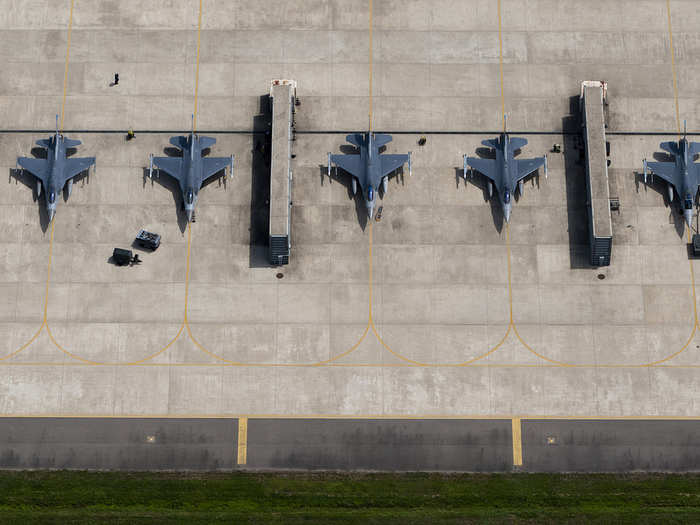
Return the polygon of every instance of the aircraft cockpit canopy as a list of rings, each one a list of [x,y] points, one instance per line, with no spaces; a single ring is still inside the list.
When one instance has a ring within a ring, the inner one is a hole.
[[[691,195],[689,194],[687,194],[684,200],[684,209],[688,210],[693,208],[693,200]]]
[[[49,194],[49,199],[48,199],[50,204],[54,204],[55,202],[55,192],[53,191],[52,190]]]
[[[374,191],[372,187],[373,186],[369,186],[367,193],[367,198],[369,201],[373,201],[374,199]]]
[[[506,189],[504,193],[504,203],[508,204],[509,203],[510,203],[511,196],[510,195],[510,191]]]
[[[186,194],[186,204],[190,205],[193,204],[194,197],[193,190],[191,189],[189,189]]]

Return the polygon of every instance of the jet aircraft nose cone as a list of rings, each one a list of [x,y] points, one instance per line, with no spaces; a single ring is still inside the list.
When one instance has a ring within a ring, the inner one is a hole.
[[[188,220],[188,222],[192,222],[193,210],[191,209],[187,209],[186,212]]]
[[[692,229],[693,211],[692,209],[688,210],[684,210],[685,219],[688,226],[688,227]]]
[[[55,215],[55,210],[53,209],[49,209],[48,211],[49,223],[51,223]]]

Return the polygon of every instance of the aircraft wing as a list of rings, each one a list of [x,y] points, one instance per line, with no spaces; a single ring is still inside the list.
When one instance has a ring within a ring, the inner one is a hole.
[[[467,157],[466,161],[468,166],[474,169],[493,181],[496,182],[497,173],[496,168],[496,161],[493,159],[486,159],[474,157]]]
[[[545,157],[538,157],[540,158],[528,159],[521,159],[523,160],[516,159],[517,167],[517,179],[515,182],[519,181],[530,174],[535,171],[539,168],[544,165],[545,161]]]
[[[18,164],[25,170],[29,172],[36,177],[46,183],[49,174],[48,169],[48,161],[43,159],[30,158],[26,157],[20,157],[18,160]]]
[[[163,171],[172,177],[179,181],[182,176],[182,162],[183,162],[181,157],[153,157],[153,163],[158,169]]]
[[[63,173],[64,182],[81,173],[89,169],[95,162],[95,157],[90,157],[86,158],[70,158],[66,160],[64,175]]]
[[[647,162],[647,167],[652,171],[654,175],[661,178],[675,187],[676,185],[678,174],[676,164],[673,162]]]
[[[331,162],[352,175],[361,180],[361,177],[363,173],[363,166],[361,160],[361,156],[352,154],[349,155],[340,154],[336,155],[331,155]]]
[[[408,160],[408,154],[384,154],[380,156],[381,164],[381,171],[383,177],[393,172],[404,165]]]
[[[231,157],[204,157],[202,160],[202,180],[205,181],[209,178],[217,174],[226,169],[226,167],[231,165]]]

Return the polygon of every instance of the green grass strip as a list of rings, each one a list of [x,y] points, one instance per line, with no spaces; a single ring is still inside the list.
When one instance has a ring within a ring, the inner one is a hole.
[[[29,471],[25,472],[0,472],[0,522],[31,521],[41,523],[92,523],[177,522],[200,523],[230,522],[243,523],[521,523],[684,523],[700,521],[700,475],[592,475],[524,474],[493,475],[278,473],[218,473],[198,474],[89,472],[67,471]]]

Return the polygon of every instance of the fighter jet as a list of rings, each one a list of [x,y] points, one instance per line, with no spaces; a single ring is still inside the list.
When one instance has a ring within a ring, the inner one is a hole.
[[[48,139],[43,139],[36,141],[37,145],[48,150],[46,159],[26,157],[20,157],[17,162],[19,166],[37,178],[37,196],[41,195],[43,185],[48,215],[50,223],[55,215],[57,201],[56,196],[65,186],[67,193],[65,200],[70,196],[72,190],[73,178],[77,175],[88,170],[95,162],[95,157],[79,158],[66,158],[67,149],[80,145],[82,141],[65,138],[58,130],[58,114],[56,120],[56,133]]]
[[[345,140],[360,149],[360,154],[336,155],[328,154],[328,176],[330,177],[332,164],[341,168],[352,175],[352,191],[354,196],[357,192],[358,183],[363,194],[369,218],[372,219],[376,200],[376,191],[381,183],[384,195],[388,188],[388,177],[405,163],[408,163],[409,175],[411,175],[411,153],[405,154],[380,154],[378,149],[393,140],[390,134],[377,134],[369,132],[362,134],[358,133],[347,135]]]
[[[643,163],[644,182],[647,183],[647,174],[657,175],[667,183],[669,201],[673,201],[674,195],[674,188],[680,197],[682,197],[681,208],[690,229],[694,214],[694,203],[700,184],[700,163],[694,163],[694,155],[700,153],[700,142],[688,142],[686,130],[682,139],[677,142],[661,142],[660,148],[674,156],[674,162],[648,162],[644,158]]]
[[[188,222],[192,221],[195,206],[200,188],[205,181],[230,166],[230,176],[233,177],[233,170],[234,156],[226,157],[202,157],[202,152],[216,143],[216,139],[211,137],[197,135],[194,131],[188,136],[179,136],[171,137],[169,142],[182,151],[182,157],[155,157],[151,154],[149,160],[149,177],[152,178],[154,169],[164,172],[177,180],[181,189],[184,208],[187,214]]]
[[[491,159],[463,156],[463,175],[466,181],[468,167],[481,173],[488,179],[488,186],[489,198],[493,197],[494,183],[499,196],[505,220],[509,222],[512,206],[512,197],[517,185],[519,193],[523,195],[524,179],[543,165],[546,178],[547,174],[547,156],[530,159],[514,159],[514,152],[524,147],[528,141],[523,138],[509,136],[504,126],[504,131],[498,138],[481,141],[483,145],[493,149],[496,155],[495,159]]]

